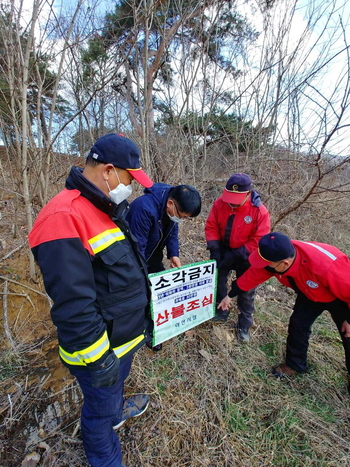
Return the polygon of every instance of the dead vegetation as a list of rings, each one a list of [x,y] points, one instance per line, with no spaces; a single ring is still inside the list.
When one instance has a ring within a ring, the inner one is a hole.
[[[133,368],[125,389],[126,395],[141,392],[149,393],[152,401],[150,408],[142,417],[126,422],[120,431],[125,464],[131,467],[218,467],[316,466],[339,467],[349,465],[349,399],[343,351],[339,336],[327,313],[323,314],[314,325],[309,354],[310,370],[308,374],[286,381],[278,381],[270,373],[272,366],[283,361],[288,321],[294,301],[294,294],[273,281],[259,287],[252,339],[249,345],[238,344],[234,330],[236,309],[226,324],[206,323],[165,343],[161,352],[155,354],[145,347],[135,355]],[[40,274],[34,282],[29,280],[29,267],[24,213],[16,207],[16,229],[13,216],[14,196],[4,191],[0,203],[2,218],[0,237],[2,241],[0,272],[0,330],[2,338],[0,349],[0,467],[88,467],[80,437],[79,418],[81,394],[74,380],[59,362],[54,328],[49,317],[49,300],[44,291]],[[295,238],[329,242],[349,252],[348,227],[344,221],[347,217],[349,203],[340,195],[335,196],[322,193],[312,205],[305,204],[276,227]],[[221,177],[211,182],[201,182],[197,187],[203,195],[203,211],[200,216],[181,225],[181,248],[183,264],[206,259],[203,226],[212,201],[220,194],[224,183]],[[294,185],[275,185],[275,191],[268,196],[267,181],[260,177],[258,188],[275,210],[275,220],[288,200],[288,192]]]
[[[235,310],[226,325],[214,325],[208,322],[164,344],[162,352],[156,354],[144,348],[135,355],[132,372],[126,386],[125,393],[148,392],[153,403],[143,417],[127,422],[120,431],[125,463],[133,467],[148,467],[270,466],[347,466],[350,447],[349,436],[349,397],[346,386],[346,374],[342,347],[336,329],[326,313],[316,322],[310,348],[310,373],[289,381],[277,381],[270,374],[271,366],[283,360],[288,319],[294,296],[273,282],[259,287],[253,335],[250,345],[242,345],[237,342],[234,330]],[[9,344],[8,339],[3,338],[1,364],[1,466],[6,467],[22,466],[87,467],[80,436],[79,423],[80,392],[74,381],[58,361],[54,331],[49,318],[49,306],[46,299],[26,286],[24,273],[16,283],[8,282],[7,300],[10,309],[9,324],[17,352]],[[201,240],[203,218],[188,222],[183,237],[184,263],[207,257]],[[16,252],[7,261],[7,271],[17,268],[25,271],[25,252]]]

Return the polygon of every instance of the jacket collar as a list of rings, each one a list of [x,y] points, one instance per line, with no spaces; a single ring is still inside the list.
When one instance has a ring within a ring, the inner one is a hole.
[[[153,201],[157,208],[160,217],[162,217],[165,211],[167,202],[169,195],[169,193],[173,187],[173,186],[166,184],[158,182],[153,184],[152,188],[147,188],[144,190],[144,194],[148,194],[152,196]]]

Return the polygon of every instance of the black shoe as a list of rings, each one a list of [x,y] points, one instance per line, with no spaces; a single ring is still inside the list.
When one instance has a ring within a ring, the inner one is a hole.
[[[152,351],[157,352],[161,350],[162,350],[162,344],[157,344],[159,345],[152,346],[152,342],[146,342],[147,347],[151,349]]]
[[[216,322],[226,322],[228,318],[230,312],[228,311],[224,311],[220,312],[217,312],[215,316],[211,319],[211,321]]]
[[[250,340],[249,328],[238,328],[237,330],[237,334],[240,341],[246,343],[248,343]]]

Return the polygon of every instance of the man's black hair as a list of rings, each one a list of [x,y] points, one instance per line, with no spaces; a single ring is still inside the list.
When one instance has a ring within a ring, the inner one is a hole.
[[[95,159],[90,155],[88,155],[85,160],[85,164],[86,166],[95,167],[103,163]]]
[[[169,194],[169,198],[175,201],[180,212],[190,214],[191,217],[196,217],[201,211],[201,197],[198,191],[193,187],[189,185],[178,185],[170,190]]]

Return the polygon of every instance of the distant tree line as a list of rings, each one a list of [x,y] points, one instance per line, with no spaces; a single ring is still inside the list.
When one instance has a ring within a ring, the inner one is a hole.
[[[317,194],[325,196],[336,192],[340,198],[348,196],[349,184],[340,180],[349,161],[349,144],[345,138],[349,125],[349,50],[346,18],[337,2],[311,2],[297,9],[297,1],[265,0],[246,2],[244,11],[235,1],[213,0],[115,1],[114,11],[104,11],[99,3],[84,0],[62,1],[58,7],[43,0],[28,2],[11,0],[0,5],[0,134],[13,170],[9,177],[16,202],[25,205],[28,228],[33,224],[32,204],[43,205],[53,195],[50,190],[52,179],[61,177],[58,153],[66,152],[83,157],[96,138],[110,131],[120,132],[134,139],[142,150],[143,165],[156,180],[177,183],[181,181],[198,184],[222,177],[234,171],[247,171],[253,176],[273,208],[276,223],[281,223]],[[291,194],[283,204],[278,202],[282,187],[289,186]]]

